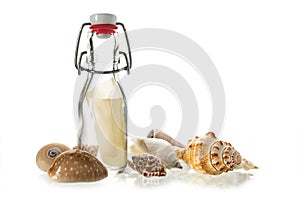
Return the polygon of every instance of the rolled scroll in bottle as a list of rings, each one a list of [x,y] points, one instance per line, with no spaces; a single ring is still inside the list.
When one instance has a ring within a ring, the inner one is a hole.
[[[87,98],[88,102],[93,104],[93,110],[96,121],[95,128],[99,146],[99,157],[102,162],[108,167],[114,169],[121,169],[126,167],[127,157],[127,142],[126,131],[127,133],[126,118],[125,101],[121,91],[118,84],[114,78],[111,78],[96,86],[92,91],[87,94]]]

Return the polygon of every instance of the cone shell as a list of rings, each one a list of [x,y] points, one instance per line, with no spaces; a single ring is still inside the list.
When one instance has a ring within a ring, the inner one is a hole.
[[[91,182],[100,180],[108,176],[107,170],[103,164],[95,157],[87,152],[77,149],[73,149],[60,154],[56,159],[52,166],[48,171],[48,176],[52,179],[58,182]]]
[[[193,141],[188,144],[188,147],[178,154],[179,158],[183,159],[187,163],[195,170],[201,173],[215,175],[230,171],[236,168],[240,164],[242,159],[239,153],[234,149],[230,143],[221,141],[211,132],[209,132],[203,137],[196,136]]]

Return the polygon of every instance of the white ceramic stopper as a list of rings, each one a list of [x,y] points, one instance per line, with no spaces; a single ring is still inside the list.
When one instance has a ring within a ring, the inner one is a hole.
[[[92,24],[92,25],[97,24],[114,24],[115,26],[117,18],[115,15],[106,13],[100,13],[98,14],[94,14],[90,16],[90,20]]]

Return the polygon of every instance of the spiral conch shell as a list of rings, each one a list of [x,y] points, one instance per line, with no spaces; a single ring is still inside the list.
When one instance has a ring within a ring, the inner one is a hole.
[[[215,175],[230,171],[234,169],[243,168],[246,170],[251,169],[256,169],[257,167],[253,165],[250,161],[242,158],[239,152],[234,149],[230,143],[222,141],[217,138],[214,133],[210,132],[203,137],[197,136],[188,144],[187,148],[181,151],[177,150],[177,156],[188,164],[196,171],[205,174],[210,174]]]

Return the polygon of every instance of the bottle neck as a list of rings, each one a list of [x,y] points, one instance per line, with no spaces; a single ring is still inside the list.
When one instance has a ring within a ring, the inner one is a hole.
[[[88,35],[88,43],[87,60],[88,66],[90,70],[105,71],[115,70],[118,69],[119,57],[119,48],[118,33],[109,34],[104,37],[103,33],[99,38],[99,34],[95,34],[97,33],[91,31]]]

